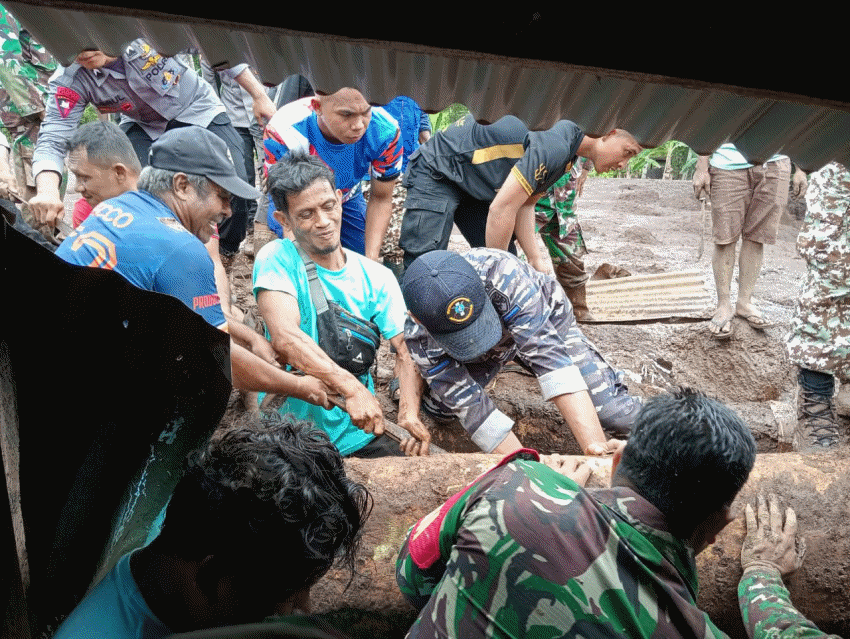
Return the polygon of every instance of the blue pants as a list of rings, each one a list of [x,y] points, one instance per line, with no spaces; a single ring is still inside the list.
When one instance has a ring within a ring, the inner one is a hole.
[[[363,255],[365,254],[365,226],[366,202],[361,192],[342,205],[341,243],[343,247]],[[283,238],[283,228],[273,215],[275,208],[274,204],[269,197],[269,204],[267,218],[269,229],[279,237]]]

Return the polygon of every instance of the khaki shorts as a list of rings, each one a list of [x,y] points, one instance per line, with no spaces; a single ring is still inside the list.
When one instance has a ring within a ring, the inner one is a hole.
[[[724,170],[710,167],[713,240],[715,244],[729,244],[737,241],[739,237],[762,244],[775,244],[779,220],[788,202],[791,161],[786,158],[779,161],[738,170]]]

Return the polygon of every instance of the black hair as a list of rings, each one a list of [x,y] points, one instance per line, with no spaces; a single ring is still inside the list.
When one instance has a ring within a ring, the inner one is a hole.
[[[346,477],[341,456],[326,434],[308,423],[271,413],[263,416],[263,426],[236,427],[188,456],[184,477],[179,481],[169,504],[160,537],[161,543],[183,557],[197,559],[212,555],[231,566],[234,574],[245,574],[251,570],[254,581],[267,583],[284,597],[313,584],[338,561],[354,575],[354,563],[364,523],[371,509],[371,497],[366,488]]]
[[[82,147],[86,149],[87,158],[89,162],[104,166],[110,166],[117,163],[123,164],[138,175],[142,169],[137,155],[127,135],[114,123],[107,121],[94,121],[78,127],[67,142],[67,150],[70,152]]]
[[[268,170],[268,191],[276,209],[288,216],[288,196],[300,194],[318,180],[326,179],[332,189],[335,189],[335,177],[332,169],[316,156],[297,152],[289,153],[280,159]]]
[[[652,397],[643,407],[635,421],[616,472],[665,515],[672,534],[686,539],[708,515],[731,503],[747,479],[755,461],[756,445],[751,431],[734,411],[720,402],[692,389],[682,388],[673,393]]]

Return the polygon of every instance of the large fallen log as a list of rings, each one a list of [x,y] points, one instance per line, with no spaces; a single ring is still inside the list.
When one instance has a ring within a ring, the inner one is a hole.
[[[698,556],[700,591],[699,604],[721,628],[733,637],[746,638],[738,610],[736,591],[741,572],[739,556],[744,533],[743,504],[754,501],[760,491],[773,491],[797,512],[800,532],[806,537],[808,551],[802,568],[786,581],[796,607],[823,630],[850,637],[850,536],[846,533],[850,515],[850,456],[846,451],[835,455],[760,454],[749,480],[732,508],[739,518],[724,530],[715,543]],[[410,526],[495,463],[495,455],[469,454],[422,458],[386,458],[376,461],[346,460],[349,475],[368,486],[374,497],[374,508],[366,529],[356,576],[349,586],[349,574],[334,570],[313,588],[314,612],[350,609],[362,612],[358,618],[359,625],[382,624],[373,636],[402,636],[415,615],[397,590],[394,572],[395,558]],[[590,486],[605,486],[610,482],[610,460],[594,460]],[[388,618],[399,627],[388,631]]]

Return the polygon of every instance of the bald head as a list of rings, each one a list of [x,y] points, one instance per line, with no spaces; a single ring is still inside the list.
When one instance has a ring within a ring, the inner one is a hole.
[[[349,105],[353,107],[362,108],[369,107],[368,103],[363,95],[359,90],[349,87],[338,89],[335,93],[323,96],[316,96],[322,104],[326,106],[342,104]]]

